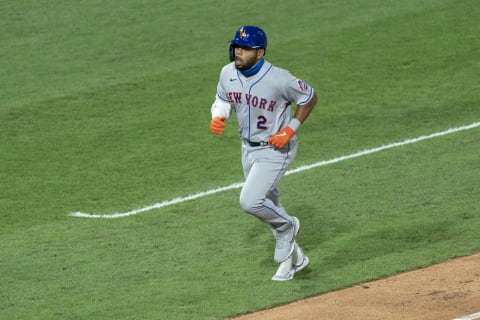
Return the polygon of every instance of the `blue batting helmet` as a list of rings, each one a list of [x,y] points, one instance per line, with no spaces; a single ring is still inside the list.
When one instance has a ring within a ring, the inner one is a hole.
[[[243,26],[236,31],[234,39],[230,41],[229,54],[230,60],[233,61],[234,59],[234,47],[239,46],[249,48],[259,49],[262,48],[266,53],[267,43],[267,37],[265,32],[261,28],[254,26]]]

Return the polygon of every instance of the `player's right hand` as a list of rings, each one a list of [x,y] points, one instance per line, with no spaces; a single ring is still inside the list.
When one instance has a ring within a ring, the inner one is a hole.
[[[218,135],[223,134],[226,124],[225,119],[226,121],[226,117],[215,117],[217,118],[213,118],[210,123],[210,128],[211,132]]]

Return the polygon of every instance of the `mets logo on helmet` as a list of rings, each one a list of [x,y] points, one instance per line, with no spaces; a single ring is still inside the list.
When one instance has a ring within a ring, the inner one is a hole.
[[[239,35],[241,39],[247,38],[248,36],[247,32],[242,28],[239,32]]]

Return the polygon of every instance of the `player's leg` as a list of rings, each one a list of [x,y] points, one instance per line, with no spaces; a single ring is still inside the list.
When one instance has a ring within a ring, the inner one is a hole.
[[[242,147],[242,162],[245,178],[245,182],[240,195],[240,204],[244,210],[256,216],[279,231],[283,231],[292,223],[292,219],[281,205],[279,199],[278,184],[290,165],[294,161],[297,150],[297,144],[295,139],[289,143],[287,148],[282,149],[281,151],[270,148],[263,148],[261,149],[249,147],[245,142]]]
[[[299,272],[307,267],[309,263],[309,259],[305,254],[303,250],[297,242],[295,242],[295,246],[294,251],[292,255],[292,261],[295,272]]]
[[[255,216],[264,222],[269,224],[277,229],[287,228],[292,222],[292,217],[287,213],[283,207],[278,205],[278,200],[275,204],[268,196],[272,188],[272,183],[275,183],[275,179],[279,174],[278,170],[275,172],[270,164],[257,162],[252,165],[250,172],[246,179],[240,194],[240,205],[245,211]]]
[[[291,256],[281,263],[280,264],[275,274],[272,278],[272,280],[277,281],[285,281],[293,279],[295,273],[301,271],[307,267],[309,263],[309,259],[304,253],[301,247],[295,242],[294,246],[294,250]]]
[[[247,212],[255,216],[272,227],[272,231],[276,239],[276,248],[274,258],[276,261],[281,262],[289,258],[293,251],[294,247],[293,243],[299,228],[299,222],[297,218],[290,216],[280,204],[278,188],[278,183],[295,157],[296,151],[296,144],[292,143],[290,151],[280,152],[272,149],[254,150],[244,153],[243,159],[244,169],[246,176],[246,180],[240,195],[240,206]]]
[[[273,188],[266,196],[269,199],[276,205],[279,206],[281,206],[279,199],[279,192],[278,187]]]

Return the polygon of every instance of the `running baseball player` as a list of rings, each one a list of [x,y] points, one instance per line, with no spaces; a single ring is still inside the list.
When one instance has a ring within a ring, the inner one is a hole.
[[[261,28],[254,26],[243,26],[236,31],[234,39],[230,41],[229,52],[230,63],[222,68],[217,87],[216,98],[211,108],[212,118],[210,125],[211,132],[215,134],[223,134],[227,122],[234,110],[239,127],[239,134],[242,140],[242,163],[245,179],[239,198],[241,208],[269,225],[276,240],[274,256],[274,260],[280,264],[272,280],[283,281],[292,279],[295,273],[304,269],[310,261],[296,241],[296,236],[299,231],[300,223],[297,217],[289,215],[280,203],[278,186],[281,178],[295,158],[297,151],[297,139],[296,132],[309,115],[317,102],[317,97],[312,87],[286,70],[275,66],[264,59],[267,47],[267,36]],[[295,108],[294,117],[290,118],[292,109]]]

